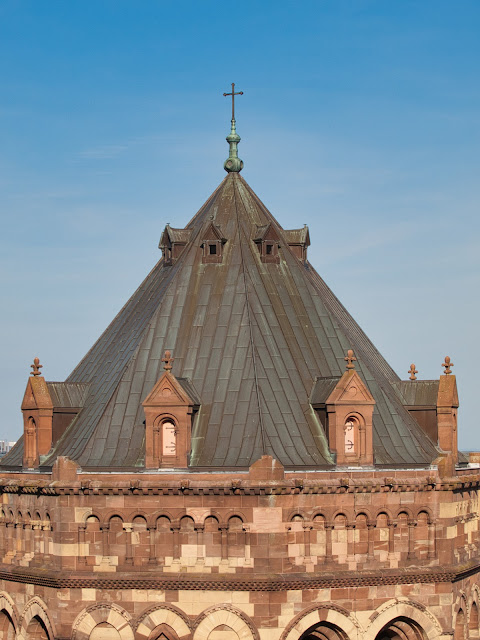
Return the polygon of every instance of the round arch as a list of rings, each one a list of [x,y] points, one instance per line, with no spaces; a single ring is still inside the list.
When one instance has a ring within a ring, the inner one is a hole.
[[[174,637],[180,640],[185,640],[190,637],[191,631],[189,621],[186,615],[179,609],[172,605],[153,605],[140,614],[135,624],[135,640],[147,640],[155,629],[160,629],[164,626],[171,628],[174,633]]]
[[[0,636],[6,640],[13,640],[17,637],[18,619],[17,609],[11,597],[6,592],[0,592]]]
[[[19,621],[19,632],[17,636],[19,640],[26,640],[28,637],[27,629],[34,618],[37,618],[45,628],[49,640],[53,640],[56,636],[56,632],[54,624],[49,615],[47,606],[40,598],[36,596],[29,601],[25,606]]]
[[[84,610],[78,615],[73,624],[72,629],[72,640],[88,640],[94,628],[98,625],[106,623],[112,626],[118,633],[122,640],[133,640],[134,636],[131,624],[131,618],[127,612],[122,608],[115,604],[99,603]]]
[[[415,626],[420,628],[423,632],[427,640],[439,640],[443,632],[441,627],[436,617],[421,604],[408,600],[393,600],[386,603],[370,616],[371,623],[366,630],[367,637],[376,640],[377,636],[385,627],[399,619],[413,622]]]
[[[219,627],[227,627],[231,629],[239,640],[260,640],[258,631],[248,616],[240,610],[230,605],[219,605],[208,609],[198,616],[194,626],[193,640],[207,640],[212,632]]]
[[[285,629],[281,636],[280,640],[297,640],[306,632],[311,632],[322,625],[326,629],[334,627],[338,637],[352,639],[357,638],[358,634],[362,632],[358,621],[345,609],[336,605],[328,604],[308,608],[296,616]]]

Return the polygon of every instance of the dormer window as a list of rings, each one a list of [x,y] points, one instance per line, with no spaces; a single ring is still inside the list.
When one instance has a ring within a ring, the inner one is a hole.
[[[307,259],[307,249],[310,244],[309,232],[308,228],[305,224],[303,228],[283,231],[284,236],[288,245],[294,254],[301,262],[305,263]]]
[[[191,229],[174,229],[167,224],[163,232],[159,243],[159,247],[162,251],[163,257],[163,262],[164,266],[172,266],[180,256],[188,242],[189,242],[192,231]]]
[[[258,248],[261,262],[279,264],[279,259],[278,249],[279,247],[279,239],[276,230],[269,224],[261,226],[257,226],[256,234],[254,240]]]
[[[220,227],[216,226],[211,222],[205,230],[203,236],[203,241],[200,247],[203,249],[202,262],[204,264],[212,263],[215,264],[220,264],[223,260],[223,247],[227,240],[222,235]]]

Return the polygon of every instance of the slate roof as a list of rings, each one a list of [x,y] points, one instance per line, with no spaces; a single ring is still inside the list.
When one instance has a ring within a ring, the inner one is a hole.
[[[404,405],[409,406],[421,406],[436,407],[439,387],[439,379],[435,380],[418,380],[412,381],[408,380],[395,383],[395,387],[401,396]]]
[[[70,456],[84,468],[139,469],[143,467],[145,430],[142,403],[164,370],[161,359],[168,348],[174,357],[172,374],[189,380],[201,405],[193,424],[191,467],[245,468],[267,453],[288,467],[331,467],[334,463],[320,422],[309,401],[316,378],[339,378],[345,369],[345,350],[353,348],[357,357],[356,368],[375,399],[374,422],[375,464],[393,466],[427,466],[438,456],[437,450],[405,408],[393,384],[400,380],[310,264],[304,264],[294,254],[281,227],[239,174],[230,172],[188,225],[189,241],[173,266],[164,266],[161,259],[65,382],[89,384],[85,405],[43,465],[51,466],[58,455]],[[202,241],[205,229],[212,223],[221,227],[225,239],[222,264],[202,264]],[[281,240],[279,264],[261,262],[258,246],[253,241],[258,228],[271,224]],[[2,459],[2,466],[14,465],[21,452]]]

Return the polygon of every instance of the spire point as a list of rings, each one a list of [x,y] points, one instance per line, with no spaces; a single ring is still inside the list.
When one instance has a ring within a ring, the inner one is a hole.
[[[230,148],[229,151],[229,158],[225,161],[224,166],[225,171],[229,172],[240,172],[243,167],[243,161],[238,158],[238,144],[242,138],[236,132],[235,109],[235,105],[234,101],[235,95],[243,95],[243,91],[239,92],[235,92],[235,83],[232,83],[232,91],[229,93],[223,93],[223,96],[232,96],[232,110],[231,129],[226,138]]]

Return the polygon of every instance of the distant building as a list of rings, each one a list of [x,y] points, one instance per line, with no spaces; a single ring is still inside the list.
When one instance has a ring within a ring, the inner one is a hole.
[[[479,456],[459,454],[457,447],[457,387],[448,356],[438,380],[419,380],[413,363],[407,380],[400,379],[308,262],[308,228],[283,229],[239,174],[238,141],[233,119],[226,178],[184,229],[165,227],[160,240],[163,257],[65,382],[46,382],[36,357],[22,403],[24,436],[0,463],[1,514],[0,521],[0,640],[368,640],[462,640],[480,637]],[[345,259],[355,271],[355,257],[347,249],[356,240],[345,230]],[[288,189],[288,178],[279,169],[279,190]],[[320,252],[329,242],[328,236],[314,239]]]
[[[16,443],[16,441],[12,441],[0,440],[0,457],[2,457],[11,450]]]

